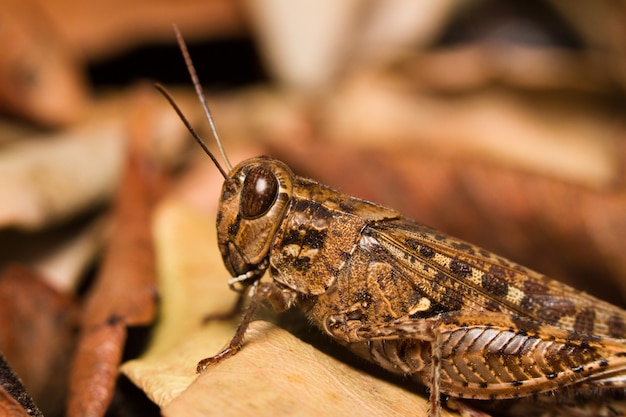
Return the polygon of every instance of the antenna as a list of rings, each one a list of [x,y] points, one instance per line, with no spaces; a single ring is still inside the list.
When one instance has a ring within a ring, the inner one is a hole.
[[[194,66],[181,33],[177,25],[172,25],[180,48],[197,95],[201,103],[215,139],[217,143],[220,153],[229,172],[232,171],[232,166],[227,157],[218,133],[212,116],[207,103]],[[181,117],[181,112],[173,102],[170,96],[168,99],[169,94],[165,92],[165,96],[173,105]],[[207,148],[197,135],[194,135],[206,152]],[[216,164],[223,173],[224,171],[216,161]],[[189,123],[184,120],[183,121],[189,129]],[[212,155],[212,158],[215,162],[215,158]],[[165,91],[158,89],[163,93]]]
[[[163,85],[159,83],[155,83],[155,88],[165,97],[176,112],[189,131],[205,152],[212,160],[222,175],[227,181],[228,175],[224,170],[219,163],[216,158],[195,130],[184,114],[171,95]]]

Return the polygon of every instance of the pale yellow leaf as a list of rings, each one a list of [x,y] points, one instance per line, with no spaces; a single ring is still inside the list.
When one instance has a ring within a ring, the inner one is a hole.
[[[267,322],[255,321],[249,331],[246,345],[237,355],[213,367],[208,368],[184,393],[163,408],[164,416],[242,416],[246,415],[267,416],[287,415],[297,416],[350,415],[355,413],[361,416],[387,416],[394,415],[427,416],[428,404],[427,399],[403,388],[353,368],[301,341],[286,331]]]

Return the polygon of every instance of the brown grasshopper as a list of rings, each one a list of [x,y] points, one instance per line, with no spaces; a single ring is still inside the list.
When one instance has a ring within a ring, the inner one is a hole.
[[[185,45],[177,31],[179,43],[197,91],[229,172],[223,169],[173,103],[176,110],[225,178],[219,203],[217,225],[219,248],[227,269],[233,276],[228,285],[250,298],[249,305],[229,345],[214,356],[199,361],[197,371],[232,356],[242,347],[244,335],[259,306],[266,300],[279,313],[297,305],[319,329],[360,356],[392,372],[413,377],[430,389],[430,416],[439,416],[441,395],[457,398],[491,400],[527,397],[542,393],[623,391],[626,386],[626,311],[480,248],[401,216],[397,211],[338,192],[312,180],[295,175],[286,164],[266,156],[249,159],[232,168],[226,158]],[[260,282],[268,269],[272,280]]]

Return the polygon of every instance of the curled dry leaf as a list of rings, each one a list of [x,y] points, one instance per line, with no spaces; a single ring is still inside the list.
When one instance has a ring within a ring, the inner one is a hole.
[[[55,415],[62,411],[62,406],[66,393],[68,368],[74,343],[77,324],[77,306],[72,298],[58,292],[46,284],[39,274],[32,270],[20,265],[15,264],[3,269],[0,274],[0,350],[11,364],[16,373],[20,376],[35,402],[46,414]]]
[[[115,202],[111,237],[108,244],[101,269],[86,301],[83,313],[82,330],[70,377],[70,396],[68,402],[68,416],[103,416],[111,399],[128,326],[148,325],[154,317],[156,306],[155,262],[152,244],[151,225],[152,210],[164,189],[164,175],[158,163],[148,155],[151,110],[140,93],[136,108],[139,113],[133,114],[130,129],[130,148],[127,169]]]
[[[71,368],[67,412],[67,416],[104,416],[112,397],[115,383],[118,373],[118,366],[121,360],[122,352],[126,339],[126,325],[121,318],[114,317],[109,321],[83,329],[74,356],[74,361]]]

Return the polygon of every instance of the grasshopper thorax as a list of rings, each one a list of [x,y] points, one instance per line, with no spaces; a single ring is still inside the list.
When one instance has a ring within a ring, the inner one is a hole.
[[[224,183],[219,203],[217,221],[218,243],[226,267],[235,278],[230,282],[238,282],[247,285],[261,278],[268,266],[268,256],[274,236],[288,207],[292,194],[294,174],[283,162],[267,157],[255,157],[242,162],[233,169]]]

